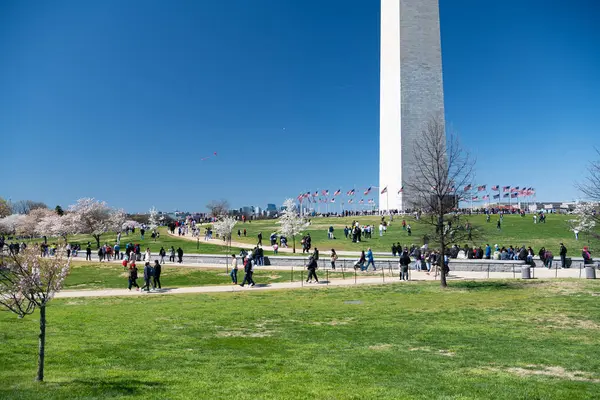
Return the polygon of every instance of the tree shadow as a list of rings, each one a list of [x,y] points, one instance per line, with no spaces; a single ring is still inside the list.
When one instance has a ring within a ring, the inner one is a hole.
[[[524,287],[523,283],[516,281],[466,281],[468,280],[454,281],[448,286],[450,289],[473,290],[503,290],[520,289]]]
[[[75,379],[64,384],[66,386],[75,386],[88,393],[93,396],[98,396],[105,397],[111,395],[138,395],[146,393],[150,391],[155,394],[158,391],[165,391],[165,383],[154,381],[148,381],[132,379],[117,378],[119,379]]]

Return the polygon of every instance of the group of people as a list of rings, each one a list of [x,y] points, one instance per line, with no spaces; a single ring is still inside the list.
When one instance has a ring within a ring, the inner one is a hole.
[[[132,290],[132,287],[136,287],[136,290],[140,290],[148,292],[158,289],[162,289],[160,279],[162,267],[158,260],[154,260],[154,265],[151,265],[150,261],[146,261],[143,272],[144,284],[141,289],[137,282],[138,276],[138,270],[135,261],[131,261],[131,264],[124,258],[123,263],[124,268],[128,269],[128,290]]]

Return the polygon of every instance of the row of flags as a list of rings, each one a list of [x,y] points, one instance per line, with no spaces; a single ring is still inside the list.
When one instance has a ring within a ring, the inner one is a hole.
[[[305,199],[309,202],[315,202],[314,200],[320,196],[328,197],[330,192],[327,190],[322,190],[320,193],[318,190],[314,192],[308,192],[298,195],[297,200],[301,202],[305,200]],[[335,197],[341,195],[341,189],[337,189],[333,194],[333,198],[329,202],[335,202]],[[353,196],[357,193],[355,189],[352,189],[346,192],[346,196]],[[372,187],[369,187],[362,193],[366,196],[370,194],[372,190]],[[381,194],[385,194],[388,190],[386,185],[386,187],[382,189]],[[403,187],[399,189],[398,194],[403,193]],[[375,203],[373,199],[372,199],[367,202],[371,203]],[[328,202],[326,198],[324,202]]]
[[[513,187],[509,186],[505,186],[501,187],[499,185],[495,185],[491,187],[492,191],[507,193],[517,193],[520,195],[530,196],[535,195],[535,189],[532,187],[523,187],[522,189],[518,186]],[[487,185],[481,185],[476,187],[476,190],[479,192],[487,190]],[[463,188],[464,192],[468,192],[474,189],[470,183]]]
[[[334,198],[329,199],[325,198],[314,198],[308,197],[307,200],[308,203],[336,203],[336,199]],[[373,199],[368,199],[367,202],[369,204],[375,204],[375,200]],[[363,204],[365,203],[365,199],[361,199],[356,203],[359,204]],[[352,204],[354,203],[354,199],[349,199],[347,200],[348,204]]]

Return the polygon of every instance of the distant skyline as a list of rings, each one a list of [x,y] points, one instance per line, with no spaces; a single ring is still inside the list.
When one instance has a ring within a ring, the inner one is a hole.
[[[211,199],[227,199],[232,206],[277,204],[304,191],[354,189],[359,193],[378,183],[379,127],[379,1],[345,0],[267,1],[88,1],[60,0],[50,3],[9,0],[0,3],[0,133],[3,145],[3,173],[0,196],[14,200],[32,199],[66,207],[82,197],[94,197],[131,212],[143,212],[154,206],[161,210],[202,211]],[[475,184],[535,187],[539,201],[568,201],[581,197],[573,184],[585,176],[587,164],[597,157],[593,146],[600,147],[600,3],[594,0],[513,0],[498,2],[440,0],[441,37],[446,121],[477,159]]]

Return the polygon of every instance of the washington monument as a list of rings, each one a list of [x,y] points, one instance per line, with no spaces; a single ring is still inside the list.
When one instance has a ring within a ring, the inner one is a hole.
[[[379,210],[405,210],[412,207],[414,194],[402,187],[408,183],[419,179],[413,169],[415,144],[419,139],[427,122],[434,116],[443,116],[444,109],[442,71],[439,8],[438,0],[381,0],[380,94],[380,181]]]

